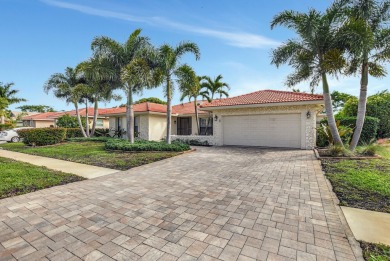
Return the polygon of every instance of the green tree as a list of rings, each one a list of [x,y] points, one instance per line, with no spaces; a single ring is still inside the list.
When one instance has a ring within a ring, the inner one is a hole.
[[[281,25],[293,30],[297,33],[298,39],[290,39],[272,52],[272,63],[278,67],[283,64],[289,64],[296,70],[288,76],[286,84],[290,87],[294,86],[300,82],[309,80],[312,89],[321,82],[323,91],[326,112],[332,136],[335,144],[342,146],[343,144],[338,131],[332,108],[332,101],[327,77],[330,74],[336,75],[345,65],[342,51],[338,49],[338,43],[335,36],[338,32],[334,25],[338,20],[338,14],[339,6],[333,5],[323,13],[310,8],[309,13],[303,13],[292,11],[284,11],[274,17],[271,23],[271,28]]]
[[[78,120],[77,117],[73,116],[68,115],[70,114],[65,114],[58,118],[57,117],[56,124],[58,127],[67,128],[78,128],[79,126]],[[84,127],[86,124],[86,120],[83,116],[83,118],[81,118],[81,120]]]
[[[187,53],[191,53],[195,55],[196,60],[200,59],[200,53],[198,45],[194,43],[190,42],[183,42],[178,45],[174,47],[167,44],[162,45],[158,49],[158,57],[159,65],[164,82],[165,86],[164,87],[165,96],[167,97],[167,130],[166,141],[169,145],[171,142],[171,122],[172,106],[171,102],[174,88],[174,82],[173,78],[177,72],[177,70],[180,66],[180,59]]]
[[[377,138],[390,138],[390,94],[388,91],[384,91],[378,93],[374,95],[369,96],[367,99],[366,116],[374,117],[379,119],[378,131]],[[353,98],[348,100],[345,104],[344,109],[339,113],[343,116],[350,117],[355,117],[358,112],[358,106],[359,102],[357,98]]]
[[[126,107],[127,137],[130,142],[134,142],[134,123],[133,100],[133,93],[140,93],[145,86],[152,87],[156,85],[151,84],[150,78],[149,78],[151,69],[155,67],[152,64],[153,61],[147,57],[153,54],[151,50],[152,48],[147,37],[141,36],[141,29],[136,29],[129,37],[125,43],[120,43],[108,37],[96,37],[92,43],[92,48],[97,55],[105,56],[113,62],[118,70],[118,77],[120,77],[122,81],[121,86],[125,92],[127,97]]]
[[[212,102],[217,94],[221,100],[223,96],[228,97],[229,97],[228,91],[230,90],[230,86],[226,83],[221,81],[223,79],[222,75],[219,75],[213,79],[207,76],[203,76],[202,79],[201,83],[202,91],[202,96],[208,100],[208,102]],[[209,116],[207,122],[206,130],[205,131],[207,136],[208,132],[208,129],[211,118],[211,114],[209,111]]]
[[[70,103],[74,105],[76,111],[76,115],[80,129],[84,137],[88,137],[84,129],[80,115],[78,104],[81,103],[80,88],[75,88],[81,84],[85,83],[85,80],[74,68],[68,67],[65,69],[65,73],[56,73],[50,76],[50,77],[44,86],[44,90],[47,94],[52,90],[55,97],[65,100],[68,105]]]
[[[19,91],[12,88],[14,84],[15,83],[6,83],[0,82],[0,99],[1,97],[3,101],[2,102],[3,106],[7,106],[3,109],[3,112],[0,118],[1,118],[0,123],[3,124],[5,123],[5,111],[8,107],[10,105],[26,101],[26,100],[27,99],[15,97]]]
[[[51,106],[41,105],[22,105],[24,106],[20,106],[16,108],[19,109],[23,112],[37,112],[41,113],[50,112],[55,112],[55,111]]]
[[[338,111],[342,109],[347,101],[352,98],[355,98],[355,96],[345,93],[337,91],[333,91],[331,94],[333,110],[336,111]]]
[[[359,71],[361,77],[360,84],[360,91],[357,116],[356,127],[350,145],[350,150],[355,150],[361,135],[362,130],[366,113],[367,97],[367,91],[369,75],[375,77],[382,77],[386,75],[386,70],[383,64],[390,60],[390,29],[388,26],[390,19],[390,1],[364,0],[348,0],[346,7],[343,9],[346,17],[344,24],[341,29],[341,42],[346,46],[351,59],[348,73],[354,74]]]
[[[147,98],[142,98],[135,102],[133,103],[136,104],[147,102],[155,103],[164,105],[168,104],[166,102],[156,97],[151,97]]]

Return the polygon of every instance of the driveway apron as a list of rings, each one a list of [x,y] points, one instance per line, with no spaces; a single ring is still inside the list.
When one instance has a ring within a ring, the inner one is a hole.
[[[20,196],[0,200],[0,260],[201,260],[361,260],[361,254],[334,202],[333,196],[323,175],[319,161],[315,159],[312,151],[227,147],[200,148],[194,152],[107,176],[51,188]]]

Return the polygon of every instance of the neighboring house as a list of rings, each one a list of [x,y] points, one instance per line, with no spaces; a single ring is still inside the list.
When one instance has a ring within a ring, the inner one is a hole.
[[[303,93],[269,90],[259,91],[235,97],[212,101],[211,103],[204,103],[200,106],[202,110],[213,112],[214,126],[213,139],[209,142],[215,145],[231,145],[254,146],[277,147],[308,149],[314,148],[316,141],[316,119],[318,112],[323,111],[323,96]]]
[[[147,140],[153,140],[157,141],[165,138],[166,134],[166,128],[167,116],[166,114],[167,110],[166,105],[159,104],[148,102],[133,105],[134,115],[134,124],[135,136]],[[194,102],[189,102],[173,106],[172,107],[172,135],[197,135]],[[126,124],[126,107],[121,107],[117,108],[107,109],[102,115],[109,117],[111,136],[115,131],[122,130],[127,131]],[[207,122],[208,112],[199,111],[200,122],[204,124],[200,131],[205,131],[205,123]],[[210,127],[208,132],[212,134],[212,127]]]
[[[25,112],[15,111],[11,111],[10,115],[11,119],[11,120],[16,122],[16,127],[23,127],[23,122],[22,118],[26,116],[31,116],[39,113],[37,112]]]
[[[71,116],[76,116],[76,110],[70,110],[72,111],[55,112],[51,112],[41,113],[33,115],[22,117],[23,126],[30,127],[40,128],[51,127],[56,127],[56,120],[63,115],[68,114]],[[99,109],[99,113],[96,125],[96,128],[109,128],[109,121],[107,117],[103,115],[107,109]],[[88,108],[88,115],[90,126],[94,115],[94,111],[93,108]],[[86,109],[81,109],[79,110],[81,117],[86,117]]]

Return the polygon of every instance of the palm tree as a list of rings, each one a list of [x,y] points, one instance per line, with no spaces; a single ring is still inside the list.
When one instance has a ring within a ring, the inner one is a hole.
[[[2,103],[5,108],[4,107],[3,111],[10,105],[26,101],[26,99],[22,98],[18,98],[14,96],[20,91],[11,88],[15,84],[13,83],[8,83],[2,84],[4,83],[0,82],[0,99],[1,97],[3,101]],[[4,124],[5,122],[5,115],[1,115],[1,124]]]
[[[166,141],[169,145],[171,142],[171,119],[172,107],[171,103],[174,86],[173,77],[180,66],[180,60],[185,53],[191,53],[195,55],[196,60],[200,59],[200,54],[199,47],[195,43],[189,42],[183,42],[175,47],[173,47],[167,44],[162,45],[158,49],[160,70],[165,83],[164,91],[167,98],[167,130]]]
[[[137,59],[141,57],[146,53],[144,49],[150,48],[149,38],[141,36],[141,29],[136,29],[129,37],[126,42],[122,44],[108,37],[98,37],[94,39],[91,46],[96,55],[102,56],[107,58],[113,63],[117,70],[118,78],[122,79],[121,87],[124,89],[127,96],[126,112],[127,130],[127,137],[130,142],[134,142],[134,124],[133,101],[132,96],[134,89],[133,81],[137,81],[137,85],[142,82],[142,79],[138,80],[131,80],[123,73],[129,68],[130,64],[137,64]],[[135,76],[131,72],[129,75]],[[140,88],[145,86],[141,86]]]
[[[218,75],[216,78],[212,79],[210,77],[206,76],[203,77],[203,81],[201,83],[201,87],[205,89],[202,93],[202,96],[206,98],[208,102],[212,102],[214,99],[215,95],[219,95],[219,99],[222,99],[223,96],[228,97],[229,97],[228,91],[230,90],[230,86],[226,83],[221,81],[223,77],[221,76],[223,75]],[[206,130],[205,131],[207,136],[208,130],[208,129],[211,117],[211,113],[209,111],[209,116],[207,122]]]
[[[334,36],[337,32],[333,26],[338,20],[338,14],[339,6],[334,5],[322,13],[311,8],[308,13],[303,13],[292,11],[284,11],[274,17],[271,23],[271,29],[279,25],[281,25],[293,30],[297,33],[299,39],[291,39],[273,51],[272,56],[272,63],[278,67],[283,64],[289,64],[296,70],[288,76],[286,84],[291,87],[303,81],[310,80],[310,85],[312,89],[322,81],[322,86],[326,112],[330,129],[336,145],[344,146],[338,132],[332,108],[332,104],[327,77],[328,74],[336,75],[345,65],[342,51],[338,49],[337,41]]]
[[[375,77],[382,77],[386,75],[386,70],[382,63],[390,61],[390,30],[387,25],[390,19],[390,1],[362,0],[348,0],[344,13],[346,17],[346,21],[341,29],[341,42],[346,45],[347,50],[351,57],[350,66],[348,72],[352,74],[359,72],[361,76],[360,85],[360,92],[358,106],[358,110],[355,130],[350,145],[350,149],[355,150],[360,138],[365,118],[367,98],[367,91],[369,75]]]
[[[177,82],[181,95],[180,101],[183,101],[186,97],[190,101],[194,98],[194,104],[196,120],[197,128],[197,134],[200,134],[199,118],[198,107],[198,97],[202,95],[200,82],[202,79],[202,77],[197,76],[194,70],[190,66],[185,64],[179,67],[175,72],[177,78]]]
[[[52,90],[54,94],[57,98],[65,100],[67,104],[71,103],[75,106],[76,114],[80,129],[84,137],[88,137],[84,129],[81,119],[78,105],[80,101],[81,93],[80,89],[82,84],[85,82],[83,78],[77,72],[74,68],[68,67],[65,69],[65,73],[56,73],[50,76],[50,77],[44,86],[44,92],[48,93]]]

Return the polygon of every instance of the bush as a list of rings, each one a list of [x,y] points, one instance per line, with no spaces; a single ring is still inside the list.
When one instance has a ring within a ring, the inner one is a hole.
[[[327,123],[321,123],[321,125],[317,130],[317,146],[321,147],[325,147],[333,144],[333,137],[331,133],[330,128]],[[336,121],[336,124],[340,137],[344,144],[348,143],[353,133],[353,129],[349,126],[343,126],[340,121]]]
[[[66,128],[75,128],[79,127],[78,120],[76,116],[70,116],[69,114],[65,114],[57,119],[56,121],[56,125],[59,127]],[[86,118],[81,118],[81,119],[83,126],[86,126]]]
[[[343,147],[344,146],[336,145],[330,145],[328,148],[330,155],[334,157],[344,157],[353,156],[353,153],[349,150]]]
[[[188,144],[180,143],[176,143],[168,144],[164,142],[148,141],[135,141],[135,143],[131,144],[131,143],[125,140],[121,139],[109,139],[105,144],[105,149],[110,150],[134,151],[176,151],[178,152],[183,151],[190,150],[190,146]]]
[[[80,128],[66,128],[66,139],[74,138],[83,137],[83,136],[82,132]]]
[[[370,143],[372,144],[365,145],[357,148],[358,153],[362,155],[369,156],[374,156],[376,155],[378,150],[379,150],[379,145],[374,143]]]
[[[0,124],[0,131],[1,131],[14,128],[16,126],[12,123],[6,123],[4,124]]]
[[[173,143],[182,143],[194,146],[211,146],[208,141],[201,141],[194,139],[177,139],[172,142]]]
[[[376,139],[376,135],[377,133],[379,120],[376,118],[366,116],[361,135],[359,142],[359,145],[369,144],[372,141]],[[339,121],[341,126],[348,126],[354,129],[355,129],[356,123],[356,117],[344,117],[340,115],[336,116],[336,121]],[[317,143],[318,147],[320,143],[324,141],[323,140],[319,136]],[[327,124],[327,120],[325,117],[321,122],[321,124]],[[350,139],[344,141],[347,143],[351,142],[350,141]]]
[[[67,138],[67,141],[74,142],[105,142],[111,139],[115,139],[114,138],[108,137],[91,137],[87,138],[83,137],[77,137],[73,138]]]
[[[34,128],[32,129],[23,129],[18,131],[19,136],[22,138],[24,143],[28,145],[32,145],[41,146],[50,145],[62,142],[65,140],[66,136],[66,129],[64,128]]]
[[[95,129],[95,131],[94,136],[97,137],[108,137],[110,132],[110,129],[108,128],[98,128],[100,129]]]

